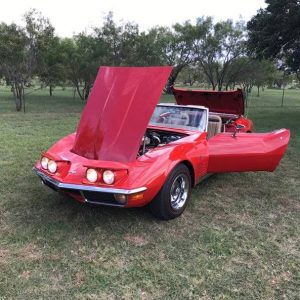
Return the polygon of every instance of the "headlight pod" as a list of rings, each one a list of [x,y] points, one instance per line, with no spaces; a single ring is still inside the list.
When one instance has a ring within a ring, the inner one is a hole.
[[[47,170],[48,169],[48,165],[49,159],[46,157],[42,157],[41,161],[41,165],[43,169]]]
[[[86,173],[86,177],[89,182],[94,183],[98,180],[98,172],[94,169],[87,169]]]
[[[48,168],[49,172],[54,173],[57,171],[57,163],[53,160],[49,160],[48,164]]]
[[[107,184],[113,184],[115,179],[115,176],[113,171],[109,170],[105,170],[103,173],[102,178],[103,176],[103,181]]]

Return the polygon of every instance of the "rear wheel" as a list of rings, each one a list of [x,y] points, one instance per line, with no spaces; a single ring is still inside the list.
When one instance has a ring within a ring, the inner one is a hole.
[[[152,213],[157,217],[164,220],[168,220],[177,217],[182,214],[186,207],[190,196],[191,188],[191,177],[189,169],[183,164],[180,164],[176,166],[168,177],[165,183],[160,191],[150,204],[150,208]]]

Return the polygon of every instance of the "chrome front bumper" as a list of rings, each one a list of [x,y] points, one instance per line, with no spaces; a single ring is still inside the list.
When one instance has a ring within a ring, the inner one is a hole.
[[[44,184],[56,191],[68,192],[71,193],[80,194],[84,200],[84,202],[95,204],[98,204],[112,206],[120,206],[122,207],[127,205],[127,203],[123,204],[117,203],[114,198],[114,194],[120,194],[129,195],[144,191],[148,188],[142,187],[134,189],[122,189],[105,187],[87,186],[89,185],[63,183],[56,180],[47,175],[34,167],[33,170],[40,178]]]

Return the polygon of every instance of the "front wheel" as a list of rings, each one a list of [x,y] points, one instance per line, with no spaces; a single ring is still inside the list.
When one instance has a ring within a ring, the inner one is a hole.
[[[153,214],[157,217],[164,220],[168,220],[177,217],[182,214],[186,207],[190,197],[191,187],[191,177],[189,169],[183,164],[180,164],[176,166],[168,177],[162,188],[158,194],[153,200],[150,204],[150,209]]]

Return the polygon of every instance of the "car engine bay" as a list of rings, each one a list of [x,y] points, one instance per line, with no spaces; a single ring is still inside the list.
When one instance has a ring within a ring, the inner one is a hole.
[[[139,157],[143,155],[151,149],[168,144],[175,141],[187,136],[186,134],[172,132],[166,131],[161,130],[147,129],[141,141],[140,148],[137,157]]]

